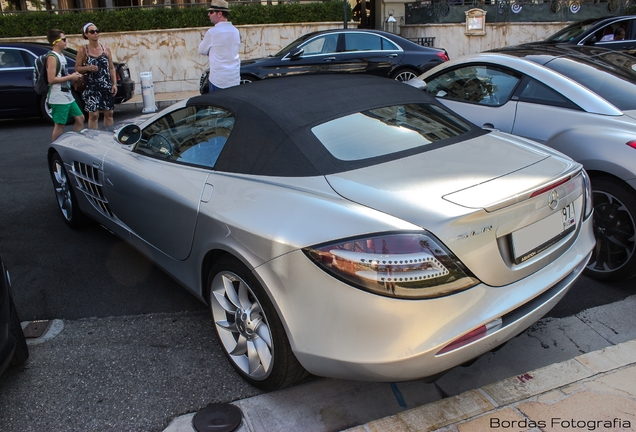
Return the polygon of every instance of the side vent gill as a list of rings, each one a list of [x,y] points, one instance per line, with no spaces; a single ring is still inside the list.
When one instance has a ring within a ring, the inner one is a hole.
[[[73,164],[72,173],[76,178],[79,188],[93,205],[102,213],[112,218],[114,216],[109,207],[108,202],[103,193],[103,186],[99,178],[99,171],[97,168],[75,161]]]

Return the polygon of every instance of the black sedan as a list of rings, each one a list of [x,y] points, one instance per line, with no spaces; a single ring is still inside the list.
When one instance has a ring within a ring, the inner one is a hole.
[[[333,29],[306,34],[293,42],[274,55],[264,58],[241,61],[241,84],[267,78],[313,73],[362,73],[395,79],[399,81],[406,81],[449,59],[447,52],[443,49],[426,47],[391,33],[375,30],[345,29]],[[207,92],[202,89],[208,82],[208,71],[201,76],[202,93]]]
[[[41,116],[51,119],[44,106],[45,97],[38,95],[33,88],[33,78],[34,62],[37,57],[46,53],[50,50],[50,45],[43,43],[21,43],[5,42],[0,44],[0,118],[11,118]],[[135,83],[130,77],[130,73],[126,64],[115,62],[118,91],[115,97],[115,104],[122,103],[130,99],[134,94]],[[69,48],[63,51],[67,60],[68,72],[73,73],[77,51]],[[83,106],[80,95],[74,94],[77,101]]]
[[[615,50],[627,50],[636,49],[636,15],[626,15],[622,16],[617,16],[587,19],[576,22],[559,31],[542,41],[532,43],[529,45],[546,44],[594,45]],[[614,34],[617,29],[621,29],[625,32],[624,39],[620,40],[614,40]]]
[[[10,365],[15,366],[25,361],[28,357],[29,353],[26,341],[16,310],[12,297],[9,275],[0,256],[0,358],[0,375]]]

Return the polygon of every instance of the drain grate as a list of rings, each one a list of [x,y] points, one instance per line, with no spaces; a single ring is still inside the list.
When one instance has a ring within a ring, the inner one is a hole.
[[[29,322],[23,330],[23,332],[26,338],[39,338],[47,331],[51,324],[51,320],[38,320]]]

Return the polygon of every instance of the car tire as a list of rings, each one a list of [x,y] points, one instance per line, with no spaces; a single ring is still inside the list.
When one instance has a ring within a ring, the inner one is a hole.
[[[420,75],[415,71],[416,70],[406,68],[408,69],[401,69],[396,72],[392,75],[392,78],[397,81],[404,82],[408,81],[411,79],[415,78]]]
[[[593,204],[594,206],[593,223],[596,240],[596,245],[591,258],[585,270],[585,274],[592,278],[603,281],[616,281],[625,280],[636,275],[636,192],[620,181],[612,178],[601,177],[592,179]]]
[[[47,97],[43,95],[40,99],[40,110],[42,117],[46,120],[51,124],[54,123],[52,118],[50,109],[48,109],[46,105],[46,101]],[[74,91],[72,91],[73,96],[83,114],[84,114],[86,118],[87,113],[84,110],[84,102],[80,94],[79,94]],[[66,125],[70,125],[74,123],[74,117],[67,120]]]
[[[16,308],[11,295],[9,296],[10,304],[9,303],[10,311],[10,331],[16,342],[14,354],[10,362],[10,366],[17,366],[25,362],[29,356],[29,351],[25,336],[22,329],[20,320],[18,316]]]
[[[49,162],[49,168],[56,198],[57,203],[63,218],[67,225],[72,228],[79,228],[88,224],[89,220],[82,212],[78,206],[74,191],[69,177],[59,154],[54,153]]]
[[[50,109],[47,108],[46,101],[47,98],[46,95],[40,98],[40,108],[41,116],[51,124],[53,124],[53,120],[51,116]]]
[[[272,391],[292,385],[307,374],[294,355],[279,317],[272,303],[262,287],[251,272],[239,261],[230,256],[224,256],[210,270],[208,282],[209,302],[216,333],[225,354],[231,364],[244,379],[255,387],[265,391]]]

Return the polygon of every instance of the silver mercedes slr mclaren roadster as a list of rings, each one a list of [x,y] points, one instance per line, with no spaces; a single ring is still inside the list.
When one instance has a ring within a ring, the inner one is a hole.
[[[66,133],[48,147],[48,163],[59,208],[68,226],[75,228],[93,220],[134,246],[210,307],[219,341],[232,366],[251,384],[266,391],[289,386],[309,373],[321,376],[358,380],[398,381],[432,377],[494,349],[532,325],[562,298],[584,269],[595,243],[591,220],[590,182],[580,164],[545,146],[500,132],[483,130],[451,112],[429,95],[400,83],[372,76],[320,75],[273,79],[194,97],[112,132],[93,130]]]

